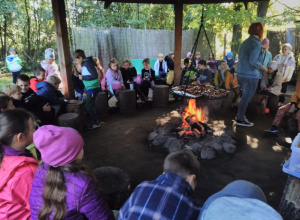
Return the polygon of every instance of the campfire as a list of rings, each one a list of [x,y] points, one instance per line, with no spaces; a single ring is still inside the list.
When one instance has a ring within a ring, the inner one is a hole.
[[[224,120],[214,120],[211,114],[208,120],[208,111],[207,106],[202,104],[200,109],[196,99],[189,99],[186,105],[179,108],[178,110],[174,110],[160,117],[156,121],[156,125],[153,132],[148,135],[148,139],[150,142],[150,146],[162,147],[167,149],[172,152],[182,149],[186,149],[190,150],[200,159],[213,159],[217,157],[223,157],[226,155],[232,155],[236,150],[236,134],[232,126],[226,126]]]
[[[206,121],[205,116],[201,108],[197,108],[195,99],[190,99],[188,105],[185,109],[182,115],[183,116],[181,128],[178,128],[178,133],[179,137],[183,137],[194,136],[199,139],[204,136],[208,133],[213,133],[213,130],[204,122]]]

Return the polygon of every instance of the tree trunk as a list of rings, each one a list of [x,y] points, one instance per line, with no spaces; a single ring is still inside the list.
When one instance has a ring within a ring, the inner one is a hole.
[[[231,53],[232,51],[234,55],[238,54],[238,51],[241,44],[242,34],[242,28],[241,24],[235,24],[233,27],[233,34],[231,46]],[[234,6],[234,10],[236,11],[240,11],[242,7],[242,4],[235,4]]]
[[[300,196],[300,180],[297,178],[290,175],[289,174],[283,193],[279,207],[279,212],[285,220],[299,220],[300,218],[300,204],[299,200]]]
[[[4,34],[4,41],[3,50],[4,54],[3,52],[3,57],[5,65],[6,65],[5,58],[6,60],[7,42],[7,16],[4,16],[5,21],[4,22],[4,31],[3,36]]]
[[[0,34],[1,48],[1,52],[0,59],[2,60],[4,56],[4,45],[2,35],[2,26],[0,26]]]
[[[224,37],[224,47],[223,56],[227,55],[226,54],[226,49],[227,39],[227,35],[225,32]]]
[[[140,5],[138,2],[136,5],[136,11],[137,15],[136,13],[137,16],[137,20],[139,20],[139,9]],[[137,29],[141,28],[140,27],[139,23],[138,25],[137,23]]]
[[[269,5],[270,0],[266,0],[262,1],[259,1],[258,3],[257,12],[257,16],[262,18],[266,17],[267,12]]]
[[[27,20],[27,45],[28,47],[27,49],[27,53],[30,57],[31,53],[31,45],[30,36],[31,22],[28,10],[28,7],[27,0],[24,0],[26,12]],[[29,60],[27,56],[27,58],[27,63]]]

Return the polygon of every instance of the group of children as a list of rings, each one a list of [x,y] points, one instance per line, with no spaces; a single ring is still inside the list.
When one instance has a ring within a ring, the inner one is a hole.
[[[195,52],[195,59],[192,59],[192,54],[189,52],[184,60],[184,64],[182,69],[181,76],[180,85],[188,85],[195,81],[199,82],[201,84],[210,84],[214,85],[218,89],[224,89],[233,91],[235,95],[232,101],[234,106],[236,105],[241,91],[237,78],[235,70],[237,65],[237,60],[235,61],[231,52],[227,53],[223,60],[220,60],[219,64],[212,53],[209,54],[209,58],[206,60],[200,58],[200,52]]]
[[[59,127],[52,125],[47,125],[37,128],[35,118],[29,112],[19,109],[5,111],[0,114],[0,172],[1,176],[0,185],[0,219],[7,219],[85,219],[114,219],[113,212],[101,195],[98,186],[96,178],[82,160],[84,155],[84,141],[77,131],[71,128]],[[138,185],[118,213],[117,219],[215,219],[249,219],[254,216],[258,219],[282,219],[280,215],[272,208],[266,204],[266,199],[262,191],[258,186],[246,181],[234,181],[219,192],[211,196],[205,203],[202,209],[194,197],[194,191],[199,177],[200,163],[190,150],[181,150],[169,154],[164,161],[163,172],[156,180],[143,182]],[[41,157],[40,162],[25,148],[33,142],[40,153]]]

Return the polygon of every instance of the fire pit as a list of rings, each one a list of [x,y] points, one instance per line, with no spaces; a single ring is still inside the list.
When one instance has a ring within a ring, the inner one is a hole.
[[[190,99],[186,108],[181,113],[178,111],[173,111],[161,118],[157,119],[157,124],[153,132],[149,133],[148,140],[150,141],[150,145],[157,146],[161,146],[166,148],[171,152],[185,148],[191,150],[198,158],[205,159],[213,159],[225,153],[232,154],[236,151],[236,134],[232,128],[225,126],[224,121],[220,121],[208,120],[208,111],[204,108],[197,108],[196,99]]]

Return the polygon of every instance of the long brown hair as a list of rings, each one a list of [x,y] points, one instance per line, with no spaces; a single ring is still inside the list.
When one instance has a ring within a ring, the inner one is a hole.
[[[4,152],[2,147],[1,145],[11,146],[13,139],[16,134],[22,133],[26,135],[28,134],[29,130],[29,121],[30,117],[33,121],[35,121],[33,115],[26,111],[21,109],[16,109],[12,110],[8,110],[0,114],[0,167],[4,156]]]
[[[86,175],[92,177],[96,181],[92,173],[86,164],[79,160],[76,160],[64,166],[56,167],[50,166],[50,167],[47,173],[45,185],[43,192],[43,200],[44,204],[39,213],[38,219],[41,220],[49,219],[51,213],[54,212],[52,220],[62,220],[67,210],[66,200],[66,196],[67,188],[65,182],[64,172],[75,173],[80,172]],[[41,162],[39,166],[41,166],[45,163]]]

